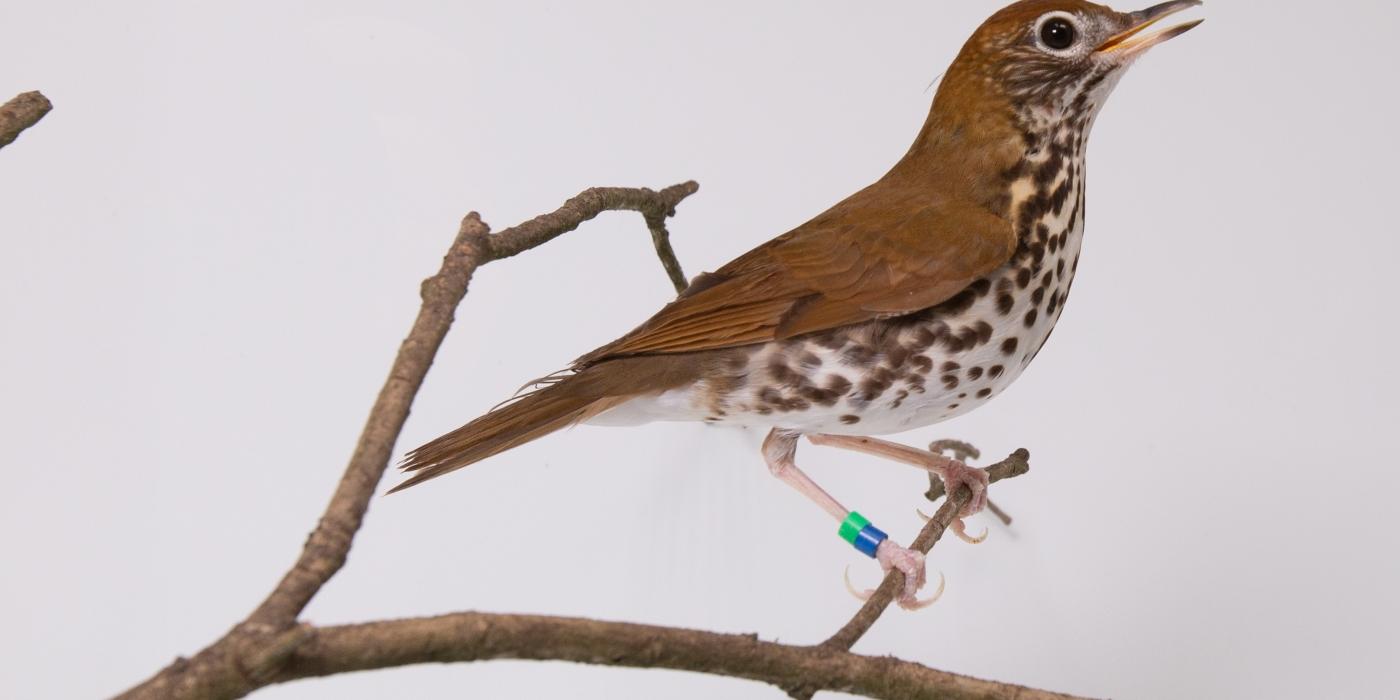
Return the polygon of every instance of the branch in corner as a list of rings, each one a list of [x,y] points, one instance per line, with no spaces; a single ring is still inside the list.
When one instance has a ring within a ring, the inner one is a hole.
[[[31,91],[19,95],[0,106],[0,148],[12,143],[23,131],[33,126],[52,109],[52,104],[40,91]]]

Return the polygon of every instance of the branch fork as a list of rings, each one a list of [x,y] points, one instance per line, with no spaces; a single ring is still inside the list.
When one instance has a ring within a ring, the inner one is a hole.
[[[888,606],[903,583],[901,573],[892,570],[856,614],[834,636],[815,646],[797,646],[759,640],[756,635],[737,635],[575,618],[462,612],[432,617],[321,627],[297,621],[307,604],[344,564],[413,402],[478,267],[540,246],[608,210],[641,212],[664,270],[678,293],[687,281],[671,247],[665,224],[680,202],[699,189],[695,182],[684,182],[658,191],[642,188],[591,188],[566,201],[559,209],[494,234],[475,212],[466,214],[437,274],[422,282],[422,306],[375,401],[352,456],[328,506],[295,563],[261,604],[226,634],[189,659],[180,658],[119,698],[238,698],[264,686],[301,678],[412,664],[509,658],[570,661],[618,666],[659,667],[732,676],[771,683],[795,697],[808,698],[823,689],[887,698],[928,697],[963,699],[1074,700],[1066,696],[939,671],[912,662],[854,654],[849,651]],[[911,546],[927,554],[972,495],[965,486],[948,497]],[[986,469],[991,482],[1027,473],[1028,453],[1022,450]]]

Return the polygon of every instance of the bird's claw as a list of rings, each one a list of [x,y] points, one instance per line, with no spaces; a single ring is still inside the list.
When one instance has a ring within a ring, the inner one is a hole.
[[[979,544],[985,541],[989,535],[989,528],[984,526],[983,532],[978,535],[969,535],[966,530],[965,520],[960,517],[955,519],[951,522],[950,527],[955,535],[960,539],[969,544]],[[933,517],[916,508],[916,512],[921,519],[926,522],[932,519]]]
[[[984,526],[983,532],[978,535],[969,535],[966,530],[966,526],[963,518],[956,518],[951,523],[951,528],[956,536],[963,541],[970,544],[979,544],[985,541],[989,535],[989,528]]]
[[[943,573],[939,572],[940,582],[935,592],[927,598],[921,600],[911,596],[907,598],[903,595],[896,599],[896,603],[903,609],[913,611],[925,609],[938,601],[945,590],[946,584],[946,579]],[[843,581],[848,593],[858,600],[863,602],[868,601],[875,591],[874,589],[857,590],[852,583],[849,576],[850,567],[848,565],[843,572]]]
[[[862,592],[857,590],[853,585],[849,575],[850,567],[848,564],[843,571],[843,581],[848,593],[857,599],[863,602],[868,600],[875,591],[872,589],[866,589]]]

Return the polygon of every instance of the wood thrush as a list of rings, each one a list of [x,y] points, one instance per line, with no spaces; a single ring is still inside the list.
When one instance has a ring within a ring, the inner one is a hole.
[[[1176,0],[1127,14],[1081,0],[1023,0],[995,13],[973,34],[944,76],[925,124],[906,155],[883,177],[810,221],[693,280],[688,289],[635,330],[575,361],[568,372],[533,383],[533,389],[408,454],[402,468],[414,473],[399,489],[442,475],[576,423],[631,425],[652,421],[691,421],[771,428],[761,451],[771,471],[841,522],[840,534],[860,550],[907,575],[899,604],[912,608],[924,579],[923,555],[900,546],[819,487],[794,464],[797,437],[903,461],[941,475],[949,492],[966,483],[975,495],[964,516],[985,505],[985,475],[959,462],[866,436],[899,432],[951,418],[980,406],[1008,386],[1039,352],[1063,309],[1078,263],[1084,220],[1084,160],[1087,138],[1099,110],[1124,71],[1147,50],[1196,26],[1199,20],[1152,34],[1143,31],[1166,16],[1202,3],[1197,0]]]

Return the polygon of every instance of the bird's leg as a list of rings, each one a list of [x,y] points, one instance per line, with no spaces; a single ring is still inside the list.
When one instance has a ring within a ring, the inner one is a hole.
[[[903,609],[917,609],[932,603],[938,597],[925,601],[918,601],[916,594],[926,581],[925,559],[922,553],[898,545],[858,513],[848,510],[798,468],[795,462],[795,450],[800,433],[774,428],[762,444],[763,456],[772,474],[808,498],[841,523],[839,534],[859,550],[877,560],[885,571],[896,569],[903,573],[905,581],[904,589],[896,601]]]
[[[969,536],[962,519],[980,511],[986,506],[988,478],[983,470],[970,467],[960,461],[928,451],[871,437],[822,434],[808,434],[808,439],[815,445],[836,447],[873,455],[915,466],[938,475],[944,484],[946,493],[952,495],[960,486],[967,485],[973,496],[962,510],[959,518],[954,520],[952,526],[955,535],[967,542],[976,543],[985,540],[986,532],[979,536]]]

